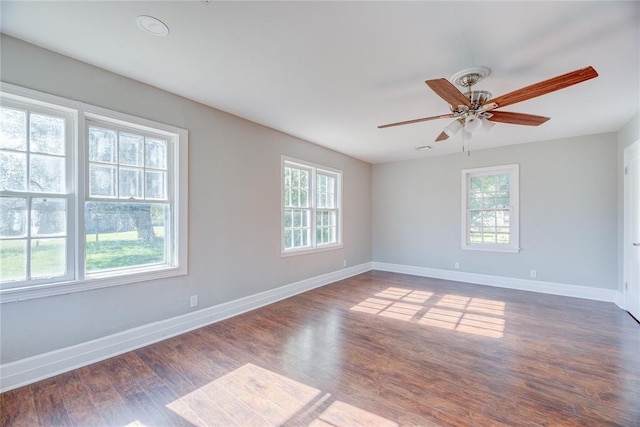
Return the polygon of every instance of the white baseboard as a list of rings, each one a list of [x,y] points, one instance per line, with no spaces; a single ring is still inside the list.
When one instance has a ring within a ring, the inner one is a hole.
[[[614,303],[620,308],[624,310],[626,309],[625,306],[625,297],[623,292],[618,291],[617,293],[616,291],[615,299]]]
[[[28,384],[152,344],[163,340],[237,315],[285,299],[303,292],[372,270],[372,263],[364,263],[297,282],[267,291],[172,318],[156,322],[83,343],[16,361],[0,365],[0,393]]]
[[[505,277],[438,269],[379,262],[373,262],[373,269],[381,271],[394,272],[426,277],[463,282],[505,288],[535,292],[549,294],[616,303],[619,307],[622,299],[619,292],[615,290],[585,286],[574,285],[550,282]]]

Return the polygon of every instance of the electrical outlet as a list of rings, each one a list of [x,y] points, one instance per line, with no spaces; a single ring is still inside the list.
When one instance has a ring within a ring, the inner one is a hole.
[[[347,265],[347,261],[345,260],[343,260],[343,267],[346,267]]]
[[[537,273],[536,270],[531,270],[530,272],[530,276],[531,278],[535,278],[537,277]]]
[[[198,306],[198,295],[194,295],[190,297],[190,307],[193,308]]]
[[[454,263],[454,267],[457,271],[460,267],[460,263],[459,262],[456,262]]]

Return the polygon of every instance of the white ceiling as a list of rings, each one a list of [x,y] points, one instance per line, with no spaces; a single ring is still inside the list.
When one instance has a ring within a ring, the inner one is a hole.
[[[600,73],[600,77],[508,108],[504,110],[548,116],[552,119],[538,128],[498,123],[489,134],[472,138],[470,148],[475,149],[619,130],[639,109],[640,2],[585,1],[523,2],[230,2],[185,1],[38,2],[0,1],[2,32],[46,48],[144,82],[278,130],[373,163],[458,152],[462,146],[461,134],[442,143],[432,141],[451,120],[445,119],[380,130],[377,125],[450,112],[446,103],[425,85],[424,80],[450,76],[461,69],[479,65],[491,68],[491,75],[474,88],[491,91],[495,97],[527,85],[590,65]],[[141,14],[154,16],[169,25],[170,35],[161,39],[139,31],[134,19]],[[418,152],[413,147],[429,144],[434,149]]]

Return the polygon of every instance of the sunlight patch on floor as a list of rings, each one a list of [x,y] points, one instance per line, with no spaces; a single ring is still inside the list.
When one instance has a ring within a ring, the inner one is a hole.
[[[505,321],[503,317],[505,312],[505,303],[500,301],[447,294],[435,302],[431,299],[434,293],[395,287],[390,287],[382,291],[352,307],[351,310],[399,320],[413,322],[418,324],[480,335],[493,338],[502,338],[505,327]]]
[[[277,426],[289,421],[304,421],[304,424],[319,426],[330,425],[337,427],[377,425],[393,427],[398,425],[385,418],[334,399],[330,393],[323,393],[317,389],[249,363],[185,395],[165,406],[194,426],[219,425],[260,426]]]
[[[397,427],[398,424],[387,419],[356,407],[352,406],[340,401],[335,401],[318,417],[309,424],[310,427],[323,427],[327,426],[350,427],[366,427],[370,426],[383,427]]]

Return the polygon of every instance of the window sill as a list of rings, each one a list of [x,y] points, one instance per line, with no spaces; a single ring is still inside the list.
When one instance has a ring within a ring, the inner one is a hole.
[[[287,257],[315,253],[328,251],[336,249],[340,249],[343,248],[343,244],[337,244],[333,245],[322,246],[315,248],[304,249],[290,250],[285,252],[281,252],[281,257]]]
[[[143,272],[106,277],[96,277],[83,280],[72,281],[44,284],[30,285],[0,290],[0,304],[22,301],[31,299],[47,297],[111,287],[179,276],[187,274],[186,268],[175,268],[164,268],[152,270],[147,269]]]
[[[509,253],[519,253],[522,248],[516,247],[498,247],[482,245],[461,245],[462,250],[479,251],[488,252]]]

